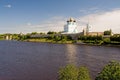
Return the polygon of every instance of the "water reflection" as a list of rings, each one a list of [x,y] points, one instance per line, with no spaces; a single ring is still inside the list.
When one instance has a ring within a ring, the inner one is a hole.
[[[77,52],[76,47],[76,46],[71,44],[67,44],[69,45],[66,45],[65,49],[66,47],[65,51],[66,50],[65,56],[66,55],[68,65],[69,64],[77,64],[77,55],[76,57],[77,53],[76,50]]]

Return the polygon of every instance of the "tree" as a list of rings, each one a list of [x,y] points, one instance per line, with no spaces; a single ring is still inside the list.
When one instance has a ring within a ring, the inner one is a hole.
[[[40,33],[41,35],[45,35],[45,33],[41,32]]]
[[[58,32],[50,31],[46,34],[58,34],[56,33]]]
[[[115,61],[110,61],[112,62],[108,62],[110,63],[103,68],[103,69],[96,78],[95,80],[120,80],[120,63]]]
[[[61,35],[61,40],[64,41],[62,42],[67,41],[67,36],[63,35]]]
[[[56,41],[60,41],[61,39],[61,37],[59,36],[54,36],[54,40]]]
[[[59,80],[77,80],[78,76],[78,68],[77,70],[76,66],[72,65],[68,65],[60,69],[59,74]]]
[[[91,80],[90,77],[88,69],[86,67],[82,67],[78,68],[74,65],[68,65],[64,67],[59,70],[59,80]]]
[[[52,34],[47,37],[50,41],[51,40],[54,39],[54,35]]]
[[[73,40],[71,36],[69,35],[65,36],[67,37],[67,40]]]
[[[37,32],[32,32],[31,35],[39,34]]]
[[[78,80],[91,80],[90,77],[88,69],[85,67],[80,67],[79,70],[78,76]]]
[[[3,40],[4,38],[4,34],[0,34],[0,40]]]
[[[12,39],[15,40],[19,40],[19,34],[12,34]]]
[[[111,35],[112,31],[110,30],[106,30],[105,32],[104,30],[104,35]]]
[[[111,42],[112,41],[116,41],[120,42],[120,35],[114,35],[110,37]]]

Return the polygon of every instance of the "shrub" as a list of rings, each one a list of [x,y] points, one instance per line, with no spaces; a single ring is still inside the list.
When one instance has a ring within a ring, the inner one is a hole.
[[[77,80],[78,76],[78,68],[77,70],[76,66],[72,65],[68,65],[60,69],[59,74],[59,80]]]
[[[96,78],[95,80],[120,80],[120,63],[119,62],[111,61],[112,62],[108,62],[110,63],[103,68],[103,69]]]
[[[79,70],[78,76],[78,80],[92,80],[90,79],[89,70],[85,67],[80,67]]]
[[[88,69],[86,67],[82,67],[78,68],[76,66],[72,65],[68,65],[64,67],[59,70],[59,80],[92,80],[90,78]]]
[[[107,44],[111,42],[110,39],[111,38],[106,38],[103,40],[105,44]]]

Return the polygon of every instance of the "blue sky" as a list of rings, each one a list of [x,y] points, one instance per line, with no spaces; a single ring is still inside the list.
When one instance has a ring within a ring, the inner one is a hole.
[[[39,32],[56,31],[62,31],[66,21],[68,18],[72,17],[78,20],[78,31],[80,31],[84,28],[86,23],[87,23],[88,19],[91,21],[91,25],[94,25],[92,30],[92,28],[91,27],[91,32],[94,28],[94,31],[102,31],[105,29],[110,28],[114,30],[114,32],[120,33],[119,23],[113,23],[119,25],[114,25],[111,23],[110,25],[110,22],[105,22],[109,24],[108,25],[106,24],[105,24],[106,26],[102,25],[103,26],[104,26],[103,29],[98,29],[101,27],[97,27],[95,26],[100,26],[95,23],[101,24],[97,22],[94,20],[101,21],[97,19],[99,18],[99,16],[106,18],[108,12],[112,17],[109,19],[113,19],[113,17],[116,19],[114,15],[112,14],[116,15],[117,14],[119,19],[120,1],[120,0],[0,0],[0,33],[18,33],[22,32],[24,33],[31,32],[35,32],[33,31]],[[113,26],[117,26],[115,27],[113,29]],[[120,21],[118,18],[117,21],[119,20]],[[109,25],[109,27],[108,26]]]

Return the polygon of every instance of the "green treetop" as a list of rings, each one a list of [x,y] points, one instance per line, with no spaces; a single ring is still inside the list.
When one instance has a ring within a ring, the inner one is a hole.
[[[120,80],[120,63],[119,62],[111,61],[112,62],[108,62],[110,63],[103,68],[103,69],[96,78],[95,80]]]

